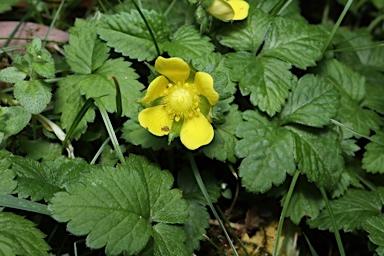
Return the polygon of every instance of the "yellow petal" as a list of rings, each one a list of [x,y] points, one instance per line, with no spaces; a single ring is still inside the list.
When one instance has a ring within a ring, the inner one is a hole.
[[[169,134],[170,131],[172,126],[172,121],[169,116],[163,105],[158,105],[158,106],[147,108],[141,111],[138,116],[139,122],[141,126],[147,129],[153,134],[157,136],[163,136]]]
[[[232,8],[234,12],[234,16],[233,16],[232,20],[242,20],[248,17],[249,5],[246,1],[240,0],[229,0],[228,2],[229,4]]]
[[[203,114],[199,113],[199,115],[191,118],[185,118],[180,133],[180,138],[182,143],[190,150],[194,150],[204,145],[209,144],[212,140],[214,135],[214,131],[212,125],[208,121]]]
[[[235,14],[233,9],[229,3],[227,1],[223,0],[214,0],[211,6],[208,10],[208,13],[213,16],[219,19],[224,21],[228,21],[232,20]]]
[[[198,94],[200,94],[206,97],[211,105],[215,105],[218,101],[219,97],[219,94],[214,90],[213,85],[214,84],[213,79],[208,73],[202,72],[197,72],[194,79],[194,83],[198,92]]]
[[[160,56],[160,57],[157,58],[155,63],[155,67],[157,71],[165,76],[175,83],[178,82],[185,82],[189,76],[190,74],[190,68],[188,64],[180,58],[175,57],[169,58],[164,58]]]
[[[146,93],[145,97],[140,101],[144,104],[145,104],[149,103],[158,98],[164,96],[164,91],[166,90],[166,86],[167,86],[169,82],[167,78],[164,76],[159,76],[153,80],[148,87]]]

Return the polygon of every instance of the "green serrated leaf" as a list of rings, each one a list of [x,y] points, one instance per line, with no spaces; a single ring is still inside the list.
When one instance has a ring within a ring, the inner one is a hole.
[[[300,171],[306,174],[309,181],[314,182],[319,187],[331,188],[339,182],[341,173],[344,166],[343,158],[341,156],[341,148],[338,142],[338,134],[332,130],[328,129],[318,130],[286,126],[291,132],[295,141],[295,157]]]
[[[286,174],[292,174],[296,169],[293,152],[294,142],[292,135],[286,130],[278,127],[277,121],[268,118],[259,112],[250,110],[243,113],[244,122],[239,125],[236,131],[236,135],[241,139],[237,144],[235,149],[238,156],[244,158],[241,163],[239,169],[239,174],[242,178],[242,184],[248,191],[264,193],[272,187],[272,184],[279,185],[283,183],[286,178]]]
[[[365,150],[362,161],[363,167],[367,172],[374,173],[378,173],[383,174],[384,172],[384,134],[383,132],[379,132],[379,133],[371,137],[371,142],[370,142],[365,146]]]
[[[232,69],[230,72],[231,79],[235,81],[239,81],[240,92],[245,96],[250,94],[250,100],[253,105],[272,116],[281,111],[282,106],[288,97],[288,93],[292,86],[293,81],[296,79],[290,71],[291,65],[285,62],[272,58],[255,58],[252,54],[244,53],[235,53],[233,54],[228,54],[229,60],[225,63]]]
[[[2,131],[3,132],[5,136],[9,136],[14,135],[18,133],[26,127],[29,122],[31,118],[31,113],[30,113],[25,109],[21,107],[13,106],[9,107],[0,107],[0,123],[4,124],[4,127],[0,127],[0,131]]]
[[[12,213],[6,212],[0,212],[0,255],[8,256],[17,255],[35,256],[36,255],[48,255],[47,251],[50,250],[50,246],[44,241],[45,234],[43,234],[40,230],[36,228],[36,224],[17,215]]]
[[[60,192],[56,194],[49,207],[55,219],[61,222],[68,222],[67,229],[75,235],[88,235],[86,241],[89,248],[100,248],[106,245],[106,253],[110,255],[116,255],[124,252],[129,255],[136,254],[143,250],[152,236],[155,241],[154,248],[158,247],[160,251],[170,247],[169,240],[160,237],[153,223],[162,223],[160,229],[164,228],[165,231],[172,229],[179,238],[171,242],[177,252],[184,247],[183,233],[172,228],[168,229],[163,227],[175,223],[184,223],[188,217],[188,203],[181,198],[181,191],[172,188],[173,178],[169,172],[160,170],[157,166],[150,163],[143,157],[131,155],[124,164],[118,165],[116,169],[111,167],[98,168],[87,175],[82,182],[70,185],[66,192]]]
[[[13,67],[9,67],[1,70],[0,71],[0,81],[6,82],[9,83],[15,83],[21,81],[25,79],[27,75],[23,72],[18,69],[19,68]]]
[[[384,254],[384,236],[383,238],[384,230],[384,217],[382,216],[374,216],[372,217],[367,219],[363,224],[363,228],[369,233],[368,237],[371,242],[378,246],[376,250],[379,256]]]
[[[41,80],[34,80],[32,81],[20,81],[15,84],[14,89],[14,96],[24,108],[33,114],[38,114],[42,112],[50,101],[51,99],[51,89],[49,85],[45,82]]]
[[[175,57],[179,57],[188,62],[195,58],[207,55],[214,51],[214,45],[209,42],[210,38],[206,36],[201,36],[199,31],[194,28],[196,27],[189,25],[185,25],[181,27],[173,34],[171,42],[166,41],[163,45],[164,50],[167,51],[170,56]]]
[[[14,170],[8,168],[11,166],[11,161],[10,157],[11,155],[8,151],[2,150],[0,152],[0,194],[7,195],[7,194],[11,194],[15,189],[17,185],[17,181],[15,179],[16,174]]]
[[[73,75],[71,76],[67,76],[59,81],[58,88],[55,93],[55,113],[62,113],[61,118],[62,128],[66,129],[68,130],[71,126],[80,110],[86,102],[85,96],[81,96],[80,88],[78,85],[79,82],[87,76],[85,75]],[[95,116],[95,112],[93,108],[89,108],[88,110],[78,125],[73,134],[73,135],[77,140],[81,134],[85,132],[87,127],[87,122],[93,122]]]
[[[76,29],[75,33],[71,33],[69,40],[69,45],[66,45],[64,48],[66,55],[66,60],[70,66],[71,70],[76,73],[81,74],[90,74],[95,71],[103,65],[107,60],[109,56],[109,47],[103,42],[98,38],[96,31],[96,22],[89,22],[84,24],[82,23],[76,23],[75,29]]]
[[[129,13],[123,12],[113,15],[104,16],[98,26],[97,31],[101,38],[107,42],[108,46],[113,47],[116,52],[120,52],[125,56],[142,61],[150,61],[154,59],[158,56],[154,43],[146,25],[137,10],[133,10]],[[156,41],[160,48],[162,54],[162,45],[168,38],[169,31],[163,15],[153,11],[142,10],[142,11],[154,34]]]
[[[203,234],[206,234],[206,230],[209,226],[209,221],[210,216],[205,206],[202,205],[196,202],[191,200],[189,203],[189,210],[190,216],[184,225],[183,228],[187,235],[186,245],[190,252],[192,252],[200,248],[200,240],[204,239]]]
[[[238,125],[242,122],[241,113],[238,109],[237,105],[232,105],[229,113],[225,117],[225,123],[220,125],[215,126],[215,133],[214,138],[211,143],[204,147],[203,150],[204,154],[209,157],[224,162],[227,160],[233,163],[235,163],[237,159],[235,155],[235,146],[238,140],[235,135],[235,131]]]
[[[254,8],[249,13],[247,19],[243,22],[236,23],[223,25],[221,29],[218,30],[218,36],[220,44],[225,46],[230,47],[237,51],[248,51],[254,53],[256,53],[262,44],[265,38],[267,32],[273,19],[271,16],[265,13],[261,9]]]
[[[264,56],[274,57],[285,61],[301,69],[305,69],[310,66],[315,66],[316,62],[322,57],[322,51],[327,35],[324,30],[320,27],[306,24],[306,23],[281,17],[276,17],[273,21],[271,28],[268,31],[263,48],[260,54]]]
[[[184,231],[180,227],[167,225],[162,223],[159,223],[152,227],[154,231],[153,237],[154,239],[154,256],[173,255],[187,256],[191,254],[188,249],[184,243],[187,237]]]
[[[177,181],[178,185],[183,192],[183,198],[188,200],[197,202],[202,205],[207,205],[207,202],[202,192],[199,187],[193,174],[191,169],[185,168],[179,172]],[[219,182],[211,173],[207,172],[202,172],[202,178],[208,193],[213,203],[217,202],[220,196],[221,188]]]
[[[36,140],[29,140],[23,137],[21,137],[20,139],[19,137],[21,147],[23,152],[26,153],[26,156],[35,160],[41,160],[39,159],[50,160],[55,159],[61,155],[61,144],[57,143],[53,143],[48,141],[41,138],[40,138]]]
[[[360,180],[358,178],[356,174],[358,173],[360,167],[358,165],[357,167],[355,163],[349,163],[351,164],[347,164],[342,173],[341,176],[340,180],[336,185],[331,192],[331,196],[333,199],[342,196],[347,190],[350,186],[352,186],[356,188],[363,189],[363,185],[360,184]]]
[[[138,76],[131,67],[131,63],[123,60],[121,57],[117,59],[109,60],[102,65],[95,73],[87,76],[78,82],[78,85],[82,94],[89,98],[101,97],[100,98],[108,112],[116,112],[116,86],[111,78],[113,75],[119,83],[122,99],[122,115],[125,116],[131,117],[136,113],[139,106],[138,99],[140,99],[141,91],[144,87],[141,83],[136,80]]]
[[[317,72],[329,78],[338,89],[341,95],[341,106],[337,118],[341,122],[349,128],[363,135],[368,136],[370,135],[371,130],[378,131],[382,122],[381,118],[374,111],[363,108],[361,104],[365,96],[365,78],[347,66],[336,59],[332,59],[323,62],[316,68]],[[345,138],[351,137],[353,134],[348,131],[344,130]]]
[[[287,212],[287,216],[289,216],[293,223],[297,225],[299,224],[301,220],[304,216],[308,216],[312,218],[316,218],[319,214],[321,209],[325,208],[325,203],[320,192],[314,185],[310,183],[304,178],[301,176],[296,186],[291,198]],[[283,205],[286,198],[284,195],[281,205]]]
[[[362,225],[365,221],[373,216],[378,216],[381,214],[383,190],[373,191],[369,191],[353,189],[349,189],[343,196],[330,202],[332,209],[334,219],[335,217],[336,224],[338,229],[342,229],[346,232],[350,232],[356,229],[360,229]],[[333,228],[328,210],[323,210],[318,217],[307,222],[311,228],[318,228],[322,230],[328,229],[332,232]]]
[[[337,114],[338,109],[340,106],[340,100],[339,102],[340,95],[337,89],[325,79],[321,77],[309,74],[304,76],[299,80],[297,85],[293,87],[292,91],[284,108],[281,114],[282,119],[285,124],[292,122],[314,127],[320,128],[326,125],[330,124],[330,120]]]

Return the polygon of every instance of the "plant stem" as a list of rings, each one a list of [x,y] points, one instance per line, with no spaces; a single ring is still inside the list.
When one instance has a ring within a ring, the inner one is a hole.
[[[0,195],[0,206],[7,207],[14,209],[18,209],[42,214],[46,215],[50,215],[51,214],[49,210],[47,205],[42,204],[24,199],[16,197],[9,195]]]
[[[341,239],[339,231],[337,227],[336,222],[333,215],[332,209],[329,202],[327,195],[324,188],[320,188],[320,191],[325,202],[327,207],[328,212],[331,219],[334,232],[340,255],[343,256],[345,256],[345,253],[343,245]]]
[[[273,256],[277,256],[280,237],[281,235],[284,222],[284,219],[286,215],[293,192],[295,186],[298,178],[300,174],[300,171],[297,169],[295,172],[295,173],[291,182],[290,187],[287,194],[280,217],[278,225],[277,234],[275,238],[273,254]]]

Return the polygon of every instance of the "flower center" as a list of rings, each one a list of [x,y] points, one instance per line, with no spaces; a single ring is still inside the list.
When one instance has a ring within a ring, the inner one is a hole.
[[[175,84],[168,84],[162,103],[166,109],[169,114],[171,119],[178,121],[182,118],[186,118],[191,117],[198,114],[200,110],[198,107],[199,98],[193,84],[183,83],[179,82]]]

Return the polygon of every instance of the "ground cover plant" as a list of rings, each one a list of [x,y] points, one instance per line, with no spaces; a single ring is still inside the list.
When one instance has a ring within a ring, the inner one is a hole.
[[[384,255],[384,138],[383,125],[384,103],[384,0],[336,1],[223,0],[29,1],[11,0],[0,4],[0,35],[10,21],[16,21],[8,34],[1,37],[0,109],[0,255],[347,255]]]

